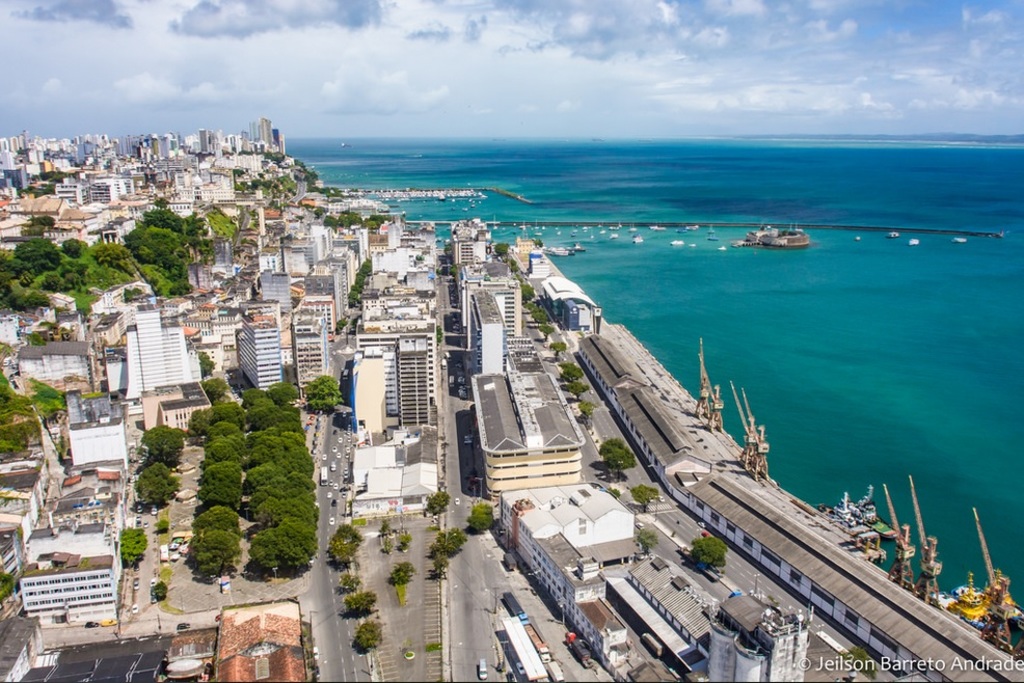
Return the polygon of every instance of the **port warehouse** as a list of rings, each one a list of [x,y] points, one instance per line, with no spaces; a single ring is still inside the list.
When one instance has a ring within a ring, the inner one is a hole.
[[[605,325],[605,332],[588,336],[580,344],[580,360],[641,457],[673,498],[762,570],[774,576],[819,618],[823,616],[856,642],[863,643],[876,659],[935,662],[924,674],[930,680],[1023,680],[1009,657],[981,639],[978,632],[949,613],[928,605],[888,580],[886,574],[863,559],[845,551],[826,538],[840,538],[812,508],[774,485],[758,483],[741,469],[735,458],[740,449],[727,434],[715,435],[704,429],[699,439],[683,436],[687,429],[694,433],[693,425],[682,424],[664,408],[664,392],[653,386],[637,363],[621,349],[631,347],[637,353],[645,353],[614,325]],[[705,445],[699,450],[705,461],[693,455],[697,442],[717,439],[732,456],[729,460],[708,457],[724,450]],[[969,664],[978,661],[996,662],[987,670],[975,670]],[[699,471],[710,464],[706,474]]]
[[[502,621],[509,643],[513,649],[519,662],[523,665],[528,680],[535,681],[547,678],[547,673],[541,659],[526,631],[523,622],[518,618],[506,618]]]

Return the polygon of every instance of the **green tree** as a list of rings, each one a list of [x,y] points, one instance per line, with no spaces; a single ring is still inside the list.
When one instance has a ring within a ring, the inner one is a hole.
[[[493,249],[495,255],[503,259],[508,255],[510,248],[510,244],[501,242],[503,243],[495,243]]]
[[[437,580],[441,580],[447,577],[447,573],[450,562],[448,555],[440,554],[432,557],[432,569],[433,577]]]
[[[224,506],[237,511],[241,505],[242,487],[242,469],[239,463],[228,460],[207,465],[201,477],[197,496],[206,506]]]
[[[245,390],[242,394],[242,407],[247,411],[263,401],[270,400],[265,391],[255,388],[251,388]]]
[[[411,533],[407,532],[403,532],[399,534],[397,548],[399,552],[406,552],[411,544],[413,537]]]
[[[564,362],[559,364],[560,374],[560,381],[567,383],[581,380],[584,376],[584,372],[579,366],[572,362]]]
[[[311,523],[287,516],[277,527],[262,530],[254,536],[250,548],[250,556],[259,564],[265,568],[272,569],[276,567],[293,568],[304,566],[317,552],[316,526]]]
[[[124,566],[132,566],[143,556],[147,547],[148,540],[144,529],[138,528],[127,528],[122,531],[120,539],[120,555]]]
[[[633,453],[621,438],[612,438],[602,443],[599,449],[599,454],[608,470],[613,473],[620,479],[624,470],[634,467],[637,463]]]
[[[578,400],[580,396],[588,391],[589,387],[586,383],[579,381],[573,381],[565,384],[565,389]]]
[[[37,274],[56,269],[60,266],[62,256],[60,250],[49,240],[41,238],[34,238],[17,245],[14,251],[14,261],[19,265],[15,266],[26,272]]]
[[[160,534],[167,533],[170,528],[170,523],[168,517],[162,517],[158,519],[155,525],[155,529],[156,533]]]
[[[201,382],[201,385],[208,398],[211,403],[217,403],[230,394],[230,387],[224,379],[218,378],[210,378]]]
[[[727,544],[721,539],[713,536],[695,538],[691,543],[691,556],[695,563],[708,565],[716,567],[724,567],[726,563]]]
[[[494,522],[493,509],[492,505],[488,503],[483,502],[473,505],[467,522],[469,529],[475,533],[481,533],[491,528]]]
[[[337,380],[330,376],[320,376],[306,385],[305,392],[308,410],[318,412],[329,412],[342,402],[342,395]]]
[[[161,425],[146,431],[142,436],[141,443],[147,450],[147,462],[154,463],[162,463],[170,467],[177,467],[185,441],[185,431]]]
[[[369,620],[360,624],[356,630],[354,638],[355,645],[363,651],[367,651],[376,648],[382,640],[383,634],[383,630],[380,622],[375,620]]]
[[[225,569],[230,566],[241,556],[240,535],[237,531],[218,528],[210,528],[195,536],[192,540],[190,551],[198,569],[202,574],[213,576],[221,575]]]
[[[132,275],[136,272],[136,268],[131,251],[121,244],[113,243],[98,243],[92,247],[90,253],[93,259],[101,266]]]
[[[404,586],[409,584],[416,572],[415,566],[411,562],[403,561],[393,567],[388,579],[391,584],[395,586]]]
[[[364,539],[358,529],[350,524],[341,524],[333,535],[328,546],[328,552],[336,561],[342,564],[347,564],[351,563]]]
[[[559,342],[551,342],[549,346],[552,352],[556,353],[556,357],[561,357],[559,356],[567,351],[568,347],[566,343],[558,341]]]
[[[658,541],[657,533],[653,530],[648,528],[644,528],[637,531],[635,539],[645,555],[649,555],[652,548],[656,546]]]
[[[211,424],[213,413],[212,409],[203,409],[193,412],[189,420],[188,435],[194,438],[201,438],[207,435],[207,431]]]
[[[224,421],[213,424],[208,428],[206,435],[209,443],[219,439],[236,437],[240,440],[243,450],[245,446],[245,437],[243,432],[236,424]]]
[[[431,557],[444,556],[448,558],[452,557],[457,554],[468,540],[466,533],[463,530],[456,528],[439,531],[434,541],[429,548],[429,553]]]
[[[215,530],[229,532],[241,538],[241,532],[239,526],[240,519],[237,511],[225,506],[212,506],[194,519],[192,526],[193,531],[196,536]]]
[[[426,503],[426,510],[428,514],[435,516],[444,513],[447,509],[450,503],[451,497],[446,491],[439,491],[428,496]]]
[[[215,439],[209,439],[204,450],[204,458],[202,464],[204,470],[212,465],[227,462],[232,462],[241,466],[245,459],[246,452],[244,438],[240,436],[227,436]],[[217,427],[227,423],[220,423]]]
[[[206,352],[201,351],[197,353],[202,377],[207,379],[212,374],[215,368],[215,363]],[[209,399],[213,402],[213,399]]]
[[[543,323],[538,326],[538,331],[541,333],[545,340],[552,334],[554,333],[555,329],[553,326],[547,323]]]
[[[377,594],[371,591],[356,591],[345,596],[344,601],[346,607],[346,611],[351,614],[360,616],[368,614],[374,610],[377,600]]]
[[[542,325],[548,324],[550,320],[549,316],[543,308],[539,306],[534,306],[531,310],[531,316],[535,323]],[[546,336],[551,333],[545,333]]]
[[[164,505],[177,493],[179,486],[179,479],[171,474],[170,469],[162,463],[157,462],[149,465],[140,473],[136,482],[136,490],[139,499],[147,503],[158,505]]]
[[[520,289],[523,303],[526,304],[532,302],[536,295],[534,289],[531,285],[523,283]]]
[[[844,657],[850,661],[859,663],[854,671],[861,671],[868,680],[875,680],[877,676],[877,664],[870,656],[866,649],[860,646],[851,646]]]
[[[156,600],[161,601],[166,600],[168,593],[168,587],[166,583],[162,581],[158,581],[153,587],[152,591],[154,596]]]
[[[581,401],[577,404],[581,414],[584,420],[589,422],[592,418],[595,408],[595,404],[588,401]]]
[[[244,430],[246,426],[246,419],[245,412],[242,406],[233,401],[226,401],[213,405],[211,409],[210,425],[222,422],[229,422],[236,425],[240,430]]]
[[[650,503],[656,501],[660,496],[660,490],[655,487],[643,484],[640,484],[630,489],[630,493],[634,501],[643,507],[644,511],[646,512]]]
[[[298,391],[295,386],[290,383],[284,382],[279,382],[271,385],[266,392],[268,397],[279,407],[291,406],[299,397]]]
[[[350,572],[345,572],[339,578],[339,587],[343,592],[350,593],[358,591],[361,586],[361,580],[357,575]]]
[[[84,253],[88,246],[86,243],[76,239],[69,239],[62,243],[61,250],[66,256],[73,259],[77,259]]]

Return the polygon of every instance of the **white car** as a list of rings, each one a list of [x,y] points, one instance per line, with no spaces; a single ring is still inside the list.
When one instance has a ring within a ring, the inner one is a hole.
[[[138,614],[139,612],[139,605],[137,604],[133,604],[131,610],[133,615],[134,614]]]
[[[328,490],[327,493],[327,498],[330,499],[333,497],[333,492],[330,490]]]
[[[460,498],[456,497],[458,498],[455,498],[455,504],[456,506],[460,505]]]
[[[335,525],[335,519],[334,517],[330,517],[329,520],[329,525]]]
[[[322,455],[322,460],[325,461],[327,460],[327,455],[328,454],[324,453]]]
[[[332,453],[337,453],[338,451],[338,450],[337,446],[332,447]]]

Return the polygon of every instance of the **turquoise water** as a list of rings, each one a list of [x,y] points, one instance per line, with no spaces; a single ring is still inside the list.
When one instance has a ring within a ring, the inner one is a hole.
[[[546,221],[617,221],[638,227],[646,242],[632,245],[625,227],[615,242],[593,231],[548,228],[539,235],[548,245],[583,243],[589,251],[556,263],[602,305],[608,320],[625,324],[692,393],[698,384],[697,343],[703,337],[709,374],[727,396],[726,426],[735,437],[742,436],[728,381],[745,388],[757,420],[768,427],[770,473],[784,488],[811,503],[835,503],[846,489],[855,498],[873,483],[883,510],[882,482],[890,487],[900,521],[915,526],[906,475],[915,479],[927,533],[938,536],[944,589],[963,583],[968,570],[985,573],[971,509],[978,507],[995,565],[1024,583],[1024,550],[1015,538],[1024,503],[1024,469],[1014,460],[1017,415],[1024,392],[1024,265],[1020,235],[1024,233],[1023,148],[1013,147],[732,140],[666,141],[516,141],[356,140],[344,149],[337,140],[289,140],[289,152],[314,167],[327,184],[352,187],[501,187],[534,201],[528,205],[495,194],[471,207],[466,200],[400,203],[393,210],[441,223],[475,216],[540,226]],[[718,230],[721,242],[707,242],[705,230],[683,234],[647,230],[655,222],[737,221],[805,223],[1007,231],[1006,239],[969,238],[967,244],[953,244],[948,237],[924,234],[917,248],[873,232],[811,231],[812,248],[800,251],[716,250],[742,231]],[[494,239],[512,241],[519,230],[497,228]],[[677,238],[697,247],[669,246]]]

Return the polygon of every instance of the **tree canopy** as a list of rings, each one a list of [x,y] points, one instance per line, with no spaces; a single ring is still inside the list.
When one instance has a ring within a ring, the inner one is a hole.
[[[416,572],[415,566],[411,562],[403,561],[394,566],[389,576],[389,583],[396,586],[404,586],[411,582],[412,578]]]
[[[473,505],[471,512],[467,520],[468,528],[475,533],[481,533],[491,528],[494,522],[493,507],[491,504],[484,502]]]
[[[560,380],[566,383],[581,380],[584,375],[583,371],[576,363],[566,361],[559,364],[560,374]]]
[[[308,410],[319,412],[329,412],[342,402],[342,395],[337,380],[330,376],[320,376],[306,385],[305,392]]]
[[[451,498],[450,494],[445,491],[437,491],[427,497],[426,508],[429,515],[440,515],[446,511],[450,503]]]
[[[658,541],[657,533],[653,529],[645,528],[637,531],[635,538],[636,542],[640,546],[642,551],[645,555],[649,555],[652,548],[656,546]]]
[[[212,378],[201,381],[201,385],[211,404],[217,403],[230,394],[230,387],[226,381],[220,378]]]
[[[350,524],[342,524],[337,529],[331,539],[328,546],[328,551],[334,560],[342,564],[347,564],[351,563],[364,539],[359,530]]]
[[[361,623],[357,629],[354,637],[354,641],[357,647],[364,651],[376,648],[381,642],[383,635],[383,631],[381,623],[375,620],[371,620]]]
[[[630,489],[630,494],[635,502],[640,505],[647,511],[649,504],[659,498],[660,494],[660,490],[655,487],[643,484],[640,484]]]
[[[120,540],[121,544],[120,551],[121,559],[124,566],[130,566],[135,564],[144,554],[148,544],[148,540],[144,529],[138,528],[127,528],[122,531]]]
[[[142,436],[141,444],[147,451],[146,460],[150,463],[162,463],[170,467],[177,467],[185,441],[185,432],[168,426],[160,425],[146,431]]]
[[[241,555],[240,536],[232,531],[212,528],[193,538],[191,546],[191,553],[198,569],[202,574],[214,576],[220,575],[225,568],[233,564]]]
[[[205,505],[214,506],[224,506],[237,511],[241,505],[242,487],[242,472],[241,465],[237,462],[228,460],[211,464],[206,466],[201,478],[197,496]]]
[[[287,382],[279,382],[271,385],[266,391],[267,396],[271,399],[276,406],[281,407],[290,406],[298,399],[299,395],[298,391],[295,386]]]
[[[157,462],[149,465],[140,473],[136,482],[136,489],[139,499],[148,503],[159,505],[164,505],[177,493],[179,486],[179,479],[171,474],[170,469],[162,463]]]
[[[722,539],[713,536],[695,538],[691,543],[691,556],[695,563],[710,565],[716,567],[724,567],[726,564],[727,545]]]
[[[623,440],[619,438],[611,438],[602,443],[599,449],[599,454],[609,471],[621,478],[622,471],[633,467],[637,464],[635,456]]]

